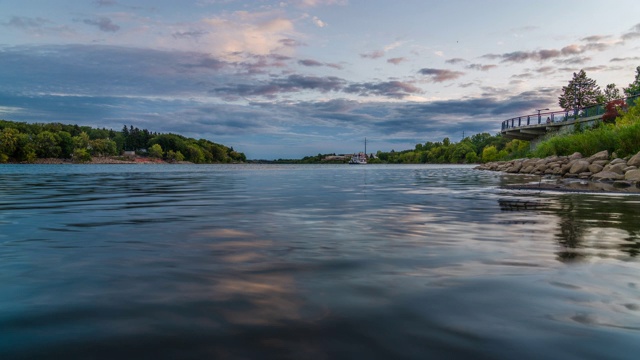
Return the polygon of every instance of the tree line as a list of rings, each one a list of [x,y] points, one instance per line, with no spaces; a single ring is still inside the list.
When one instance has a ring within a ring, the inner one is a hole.
[[[93,156],[120,156],[125,150],[134,151],[138,154],[170,161],[187,161],[195,163],[214,163],[243,162],[247,160],[244,154],[236,151],[232,148],[203,139],[198,140],[175,134],[161,134],[131,126],[124,126],[121,132],[110,129],[55,123],[29,123],[0,120],[0,163],[13,162],[33,162],[39,158],[52,158],[71,159],[76,162],[90,161]]]

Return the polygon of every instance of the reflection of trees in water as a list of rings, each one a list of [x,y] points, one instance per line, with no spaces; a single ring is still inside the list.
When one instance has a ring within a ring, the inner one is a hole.
[[[552,214],[559,217],[557,232],[553,235],[561,248],[557,253],[559,260],[564,262],[575,261],[591,256],[606,256],[601,253],[614,249],[623,255],[635,257],[640,254],[640,201],[635,197],[609,197],[578,194],[568,194],[553,198],[538,198],[527,200],[499,200],[502,211],[539,211]],[[587,242],[589,236],[594,236],[593,231],[601,228],[606,235],[606,229],[624,230],[628,235],[623,237],[616,236],[615,231],[611,231],[611,236],[600,236],[595,239],[596,243]]]

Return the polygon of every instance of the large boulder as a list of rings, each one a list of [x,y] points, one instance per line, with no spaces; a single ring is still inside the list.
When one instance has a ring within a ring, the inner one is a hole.
[[[603,166],[596,164],[591,164],[588,166],[588,170],[593,173],[598,173],[602,171],[603,170]]]
[[[511,173],[517,173],[521,170],[522,166],[522,161],[515,161],[506,171],[506,172]]]
[[[640,182],[640,170],[636,170],[631,170],[626,172],[624,176],[624,179],[630,181],[637,182],[635,183]]]
[[[614,159],[608,164],[613,165],[617,164],[622,163],[626,164],[626,161],[624,159],[616,158]]]
[[[623,180],[625,176],[614,172],[606,171],[602,171],[592,176],[592,180],[599,181],[610,181]]]
[[[604,167],[602,171],[609,172],[614,172],[619,174],[624,175],[624,173],[623,169],[627,167],[626,163],[623,162],[623,163],[612,164],[612,163],[609,164]]]
[[[569,160],[574,160],[581,159],[583,157],[581,153],[577,152],[575,152],[567,158],[569,158]]]
[[[574,162],[569,171],[569,173],[573,174],[577,174],[588,171],[588,168],[590,164],[588,161],[582,160],[578,160]]]
[[[637,154],[633,156],[627,161],[627,165],[632,166],[640,167],[640,152],[637,153]]]
[[[587,160],[590,163],[594,161],[601,160],[608,160],[609,158],[609,154],[608,150],[603,150],[587,158]]]

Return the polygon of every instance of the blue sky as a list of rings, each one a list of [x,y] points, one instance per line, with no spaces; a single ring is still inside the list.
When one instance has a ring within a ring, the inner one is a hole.
[[[276,1],[189,0],[0,0],[0,119],[31,122],[60,122],[120,130],[125,125],[207,139],[233,147],[251,159],[298,158],[319,153],[349,153],[361,150],[366,136],[369,151],[405,150],[427,141],[439,141],[448,136],[454,141],[479,132],[498,133],[502,120],[544,108],[559,109],[557,98],[574,73],[582,69],[603,88],[611,82],[622,88],[633,81],[636,67],[640,65],[640,6],[636,1],[556,0],[552,1],[304,0]]]

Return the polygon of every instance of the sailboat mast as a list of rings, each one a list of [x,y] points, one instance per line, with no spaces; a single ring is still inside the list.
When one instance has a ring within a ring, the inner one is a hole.
[[[364,152],[366,156],[367,152],[367,140],[365,137],[365,141],[364,143],[365,147],[365,151]]]

